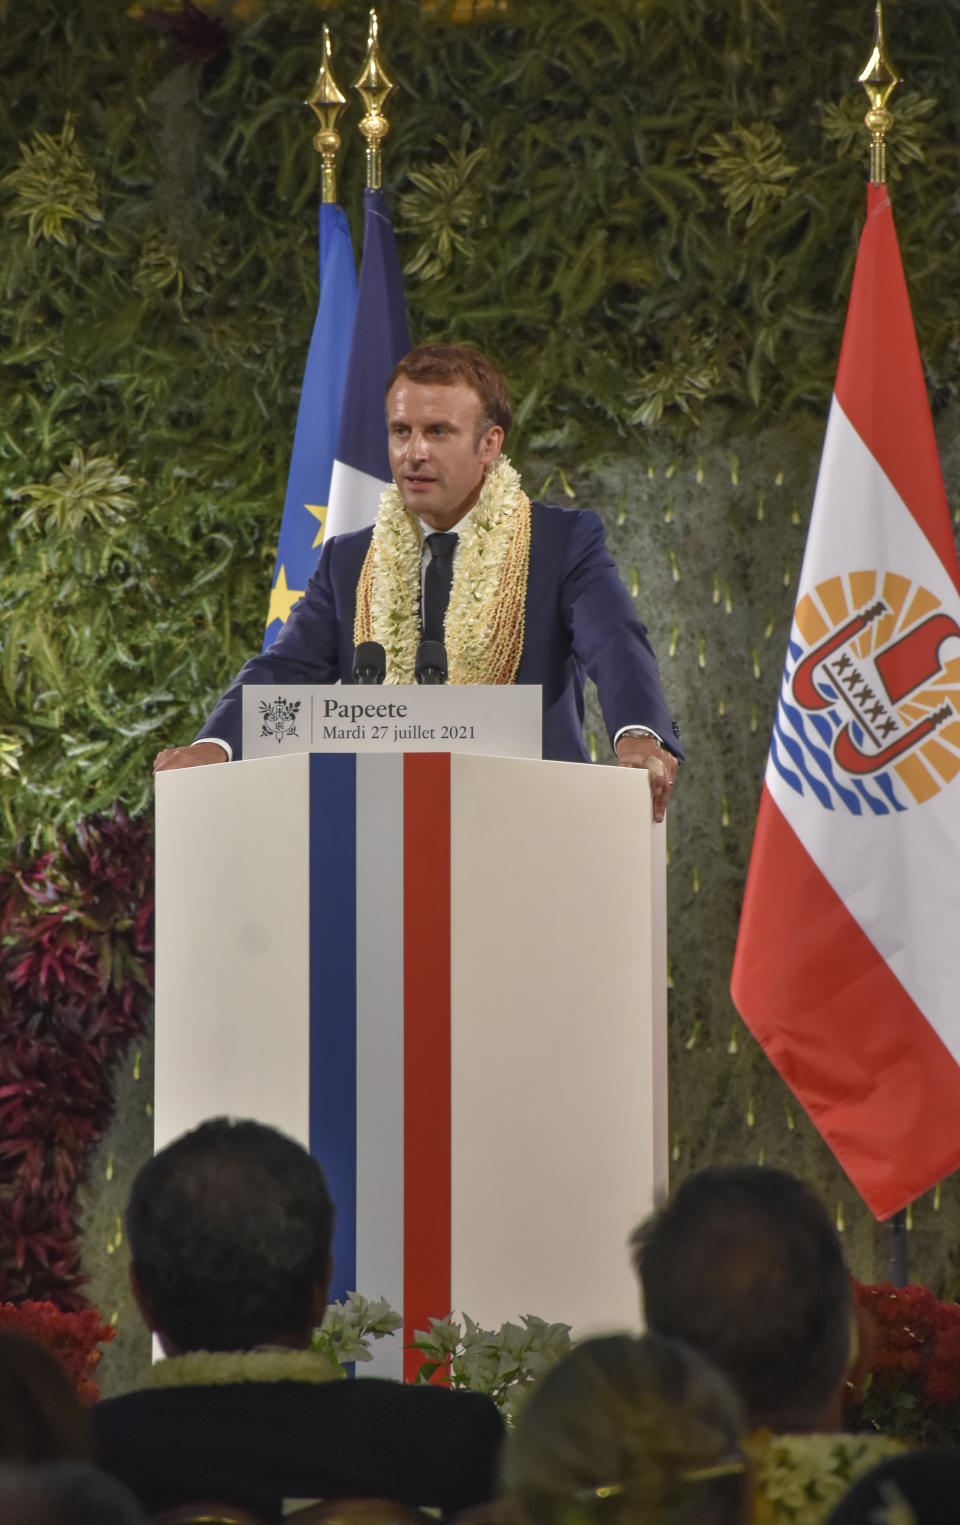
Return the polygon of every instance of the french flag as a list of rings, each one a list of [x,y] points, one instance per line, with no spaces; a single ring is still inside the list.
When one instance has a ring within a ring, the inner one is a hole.
[[[366,527],[376,519],[381,494],[392,478],[389,463],[384,401],[386,384],[395,365],[411,348],[402,277],[393,231],[381,191],[364,191],[364,241],[356,309],[325,528],[325,538]]]
[[[763,789],[733,968],[731,994],[742,1016],[877,1218],[886,1219],[960,1166],[960,934],[960,574],[887,186],[869,185],[867,207]]]

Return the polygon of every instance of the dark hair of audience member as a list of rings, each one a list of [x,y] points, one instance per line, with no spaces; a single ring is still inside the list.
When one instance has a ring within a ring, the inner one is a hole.
[[[740,1406],[728,1383],[700,1356],[678,1343],[653,1336],[614,1335],[585,1340],[548,1373],[533,1390],[505,1444],[501,1478],[514,1517],[533,1525],[563,1525],[571,1520],[603,1525],[662,1525],[668,1518],[689,1525],[743,1525],[750,1500],[746,1465],[739,1450]]]
[[[849,1280],[838,1235],[821,1201],[810,1187],[789,1173],[765,1167],[709,1167],[684,1181],[669,1202],[634,1232],[631,1241],[641,1283],[647,1327],[657,1333],[689,1342],[728,1377],[743,1402],[749,1424],[786,1432],[818,1429],[841,1387],[850,1361],[853,1309]]]
[[[142,1306],[171,1353],[198,1350],[243,1350],[270,1343],[307,1346],[317,1313],[317,1289],[328,1280],[334,1210],[321,1168],[297,1142],[260,1123],[217,1118],[180,1137],[144,1165],[134,1180],[126,1216],[133,1276]]]
[[[425,345],[416,348],[398,362],[390,376],[386,389],[387,395],[395,382],[403,377],[420,384],[453,385],[460,383],[469,387],[479,396],[482,411],[477,430],[477,443],[488,428],[495,425],[503,429],[504,437],[509,433],[512,420],[512,410],[508,384],[499,369],[481,352],[465,346],[451,345]]]
[[[146,1525],[147,1517],[136,1498],[121,1482],[89,1463],[63,1461],[33,1466],[0,1464],[0,1519],[4,1525]]]
[[[92,1421],[69,1376],[54,1354],[41,1344],[12,1330],[2,1329],[0,1333],[0,1462],[36,1463],[64,1459],[92,1459],[94,1449]]]
[[[888,1459],[861,1477],[829,1515],[826,1525],[879,1525],[882,1521],[894,1525],[953,1525],[957,1518],[960,1495],[960,1450],[953,1448],[941,1451],[919,1451]]]

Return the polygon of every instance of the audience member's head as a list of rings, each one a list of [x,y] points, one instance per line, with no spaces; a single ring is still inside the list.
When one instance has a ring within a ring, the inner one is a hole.
[[[740,1406],[727,1382],[700,1356],[677,1342],[654,1336],[615,1335],[587,1340],[573,1349],[534,1389],[506,1443],[501,1478],[515,1515],[528,1525],[563,1525],[573,1519],[586,1525],[660,1525],[665,1519],[685,1521],[685,1525],[742,1525],[750,1499],[746,1466],[739,1449]]]
[[[34,1340],[11,1330],[0,1330],[0,1462],[37,1463],[65,1459],[80,1460],[92,1458],[94,1446],[92,1424],[89,1411],[79,1397],[67,1373],[52,1352]]]
[[[647,1327],[656,1333],[687,1342],[724,1373],[740,1396],[750,1426],[765,1425],[782,1432],[838,1428],[840,1398],[852,1351],[853,1303],[840,1240],[821,1201],[807,1185],[789,1173],[762,1166],[708,1168],[687,1179],[664,1206],[633,1233],[634,1262],[641,1282]]]
[[[163,1149],[139,1171],[132,1188],[126,1222],[132,1260],[131,1279],[140,1310],[169,1355],[196,1350],[243,1350],[269,1344],[305,1347],[323,1314],[329,1282],[333,1209],[321,1168],[299,1144],[272,1128],[252,1121],[210,1120]]]
[[[960,1495],[960,1450],[953,1449],[944,1451],[922,1451],[891,1458],[874,1468],[859,1480],[828,1517],[827,1525],[956,1525]]]
[[[4,1525],[146,1525],[147,1517],[136,1499],[123,1484],[91,1464],[67,1461],[35,1466],[0,1465],[0,1518]]]

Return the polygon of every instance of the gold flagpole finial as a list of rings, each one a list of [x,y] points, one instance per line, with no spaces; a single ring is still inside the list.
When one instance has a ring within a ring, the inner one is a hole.
[[[376,11],[371,9],[369,16],[368,46],[364,67],[354,86],[360,95],[367,113],[358,125],[366,140],[366,183],[369,190],[381,189],[382,177],[381,144],[389,130],[389,125],[382,113],[382,107],[395,88],[384,67],[379,48],[378,36],[379,26]]]
[[[305,103],[313,110],[321,125],[313,140],[314,147],[322,155],[321,184],[321,199],[323,203],[333,203],[337,200],[336,179],[336,154],[342,141],[336,126],[348,100],[339,89],[333,76],[331,42],[329,26],[325,24],[323,28],[323,44],[322,59],[314,88]]]
[[[885,137],[893,122],[893,116],[886,105],[889,97],[900,80],[885,49],[881,0],[876,0],[875,13],[875,37],[873,50],[867,63],[858,78],[870,101],[870,109],[865,117],[865,124],[871,133],[870,154],[870,183],[883,185],[886,181],[886,150]]]

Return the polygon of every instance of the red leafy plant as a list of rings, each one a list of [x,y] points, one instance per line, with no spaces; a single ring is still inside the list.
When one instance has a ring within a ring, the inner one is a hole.
[[[23,868],[13,867],[0,874],[0,1299],[54,1298],[61,1307],[77,1309],[86,1305],[80,1285],[75,1195],[91,1147],[102,1138],[112,1107],[111,1070],[133,1036],[142,1031],[150,1009],[152,981],[153,851],[149,824],[131,822],[117,806],[111,815],[91,818],[67,841]]]
[[[48,1347],[60,1360],[81,1398],[90,1403],[97,1401],[99,1391],[94,1375],[102,1354],[100,1347],[114,1338],[115,1328],[100,1323],[100,1315],[92,1308],[79,1311],[62,1311],[49,1302],[27,1300],[17,1306],[8,1303],[0,1305],[0,1329],[8,1329],[27,1336]]]
[[[847,1408],[848,1428],[877,1430],[912,1444],[942,1446],[960,1443],[960,1304],[938,1300],[930,1290],[917,1284],[899,1288],[888,1283],[869,1285],[853,1283],[861,1315],[866,1315],[872,1347],[869,1373],[857,1400]]]

